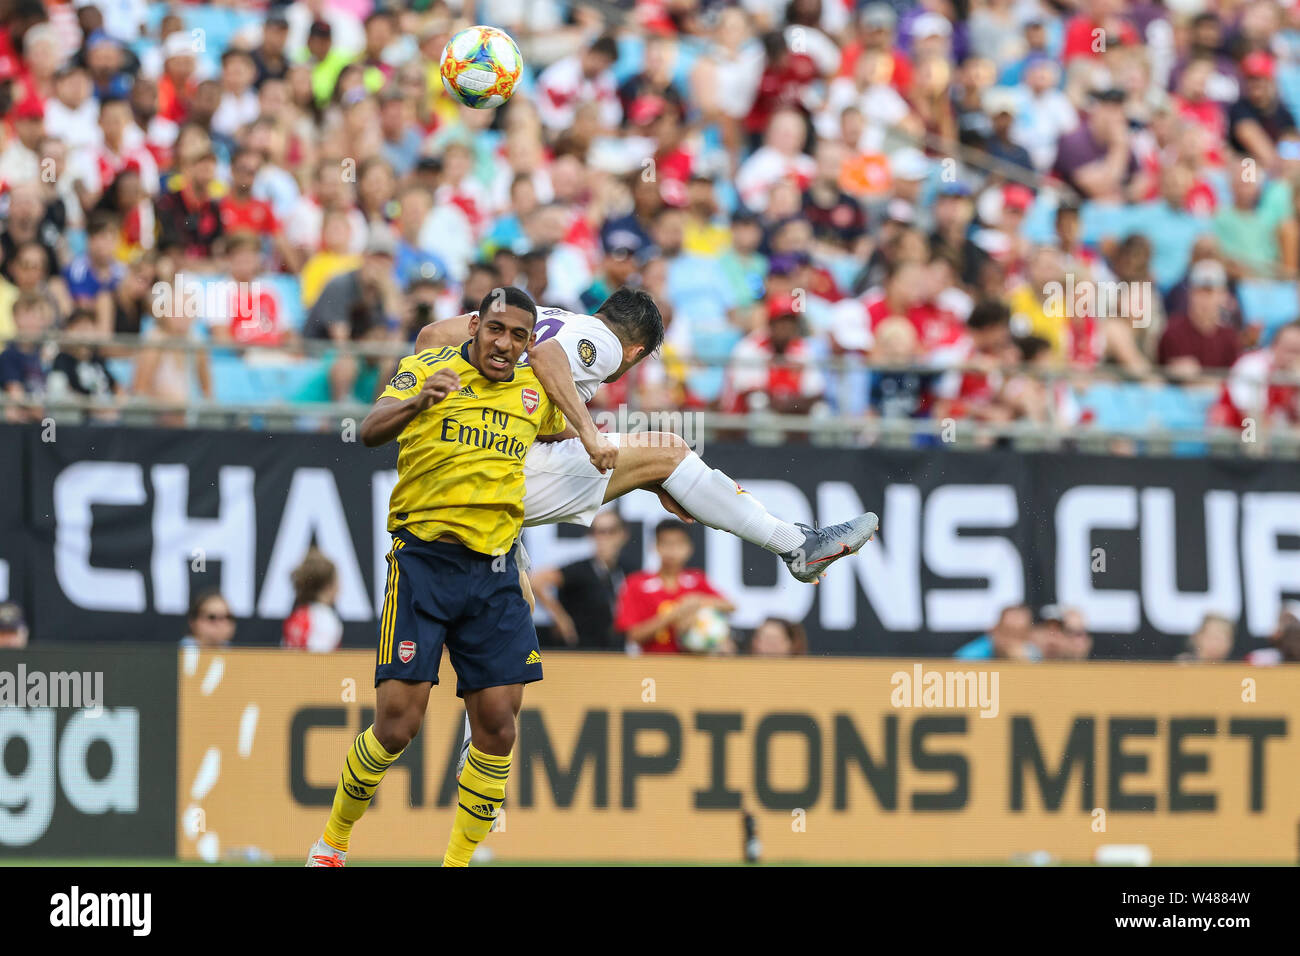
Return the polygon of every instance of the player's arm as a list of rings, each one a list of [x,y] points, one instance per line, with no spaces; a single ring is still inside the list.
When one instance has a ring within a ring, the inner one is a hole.
[[[619,447],[608,443],[598,431],[587,407],[581,400],[573,380],[572,367],[562,345],[553,338],[533,346],[528,355],[528,362],[548,395],[577,433],[594,466],[602,473],[615,466]]]
[[[561,441],[577,437],[577,432],[570,426],[566,424],[565,428],[561,431],[549,434],[539,434],[536,439],[537,442],[554,442]]]
[[[422,328],[417,337],[414,350],[418,352],[460,344],[470,338],[469,327],[471,312],[433,322]]]
[[[421,412],[440,402],[460,387],[459,375],[445,366],[426,378],[420,390],[412,397],[405,400],[390,396],[381,397],[361,424],[360,433],[362,441],[367,447],[378,447],[397,438],[409,423]]]

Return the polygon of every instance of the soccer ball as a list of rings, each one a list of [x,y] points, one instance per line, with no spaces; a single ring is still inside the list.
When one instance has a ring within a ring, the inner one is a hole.
[[[717,651],[730,636],[730,628],[727,617],[715,608],[707,607],[701,609],[681,637],[680,643],[686,650],[696,653],[711,653]]]
[[[479,25],[467,28],[455,34],[444,48],[440,63],[440,73],[446,90],[464,105],[477,109],[491,109],[501,105],[510,98],[521,75],[523,63],[518,47],[508,33],[492,27]]]

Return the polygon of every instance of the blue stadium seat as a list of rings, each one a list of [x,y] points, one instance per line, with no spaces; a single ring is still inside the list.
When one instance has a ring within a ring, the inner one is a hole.
[[[1280,326],[1300,317],[1300,291],[1295,282],[1276,280],[1244,280],[1238,284],[1237,290],[1244,317],[1248,324],[1257,324],[1263,327],[1261,344],[1267,344]]]
[[[214,400],[221,402],[243,404],[293,402],[309,381],[319,374],[319,362],[315,360],[275,365],[249,364],[236,353],[222,349],[213,351],[211,358]]]

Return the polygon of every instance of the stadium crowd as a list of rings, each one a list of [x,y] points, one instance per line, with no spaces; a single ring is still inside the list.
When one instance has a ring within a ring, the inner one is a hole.
[[[1300,8],[1268,0],[956,0],[616,0],[595,4],[550,0],[299,0],[271,5],[0,1],[0,383],[7,420],[40,420],[45,402],[79,394],[97,405],[91,420],[114,420],[130,396],[172,404],[163,421],[184,424],[188,402],[371,401],[392,361],[329,346],[386,343],[396,355],[427,321],[465,311],[495,284],[519,284],[543,304],[590,312],[618,285],[637,283],[655,294],[669,327],[664,350],[596,400],[645,408],[1128,427],[1300,426],[1300,323],[1300,128]],[[528,66],[519,92],[497,112],[463,108],[442,89],[437,61],[453,30],[476,21],[502,26],[518,40]],[[96,338],[142,335],[141,350]]]

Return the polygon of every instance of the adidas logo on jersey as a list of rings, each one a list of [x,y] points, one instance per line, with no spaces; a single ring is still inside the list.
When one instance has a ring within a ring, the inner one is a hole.
[[[526,658],[525,665],[540,664],[542,660],[540,654],[537,650],[532,650]]]
[[[478,397],[471,386],[467,385],[460,389],[457,394],[465,398],[474,399]]]

